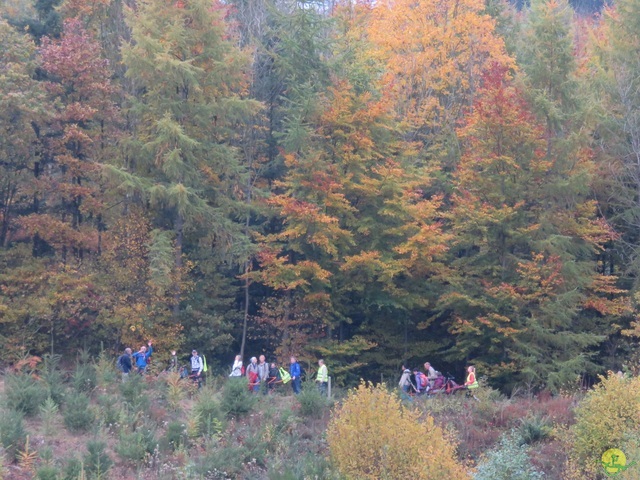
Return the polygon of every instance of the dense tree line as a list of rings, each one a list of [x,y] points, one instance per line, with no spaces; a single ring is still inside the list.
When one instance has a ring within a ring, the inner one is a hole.
[[[224,366],[234,354],[266,352],[282,359],[294,353],[309,361],[323,356],[340,382],[393,375],[401,363],[429,360],[442,370],[457,370],[470,363],[502,389],[519,385],[556,390],[607,369],[634,368],[636,339],[640,334],[635,305],[640,258],[638,229],[640,185],[639,57],[638,0],[623,0],[597,16],[578,16],[565,0],[538,0],[519,10],[498,0],[295,1],[291,0],[174,0],[34,2],[33,8],[4,0],[0,28],[0,358],[7,364],[29,353],[114,350],[153,338],[160,359],[171,348],[196,347]]]

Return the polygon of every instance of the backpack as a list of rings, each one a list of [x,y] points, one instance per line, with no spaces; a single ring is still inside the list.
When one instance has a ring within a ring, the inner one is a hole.
[[[420,390],[424,390],[427,386],[428,384],[428,380],[427,376],[423,373],[419,373],[415,376],[417,376],[417,385]]]
[[[302,380],[304,377],[306,380],[306,372],[302,364],[299,364],[300,368],[300,379]]]
[[[123,358],[125,354],[121,354],[123,355],[119,356],[116,362],[116,366],[119,371],[124,372]]]

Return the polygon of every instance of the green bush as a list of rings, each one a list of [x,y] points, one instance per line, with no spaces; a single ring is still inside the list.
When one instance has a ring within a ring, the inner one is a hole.
[[[300,394],[296,398],[300,405],[300,414],[306,417],[314,417],[318,418],[322,416],[328,404],[326,397],[321,394],[316,386],[311,382],[306,382]]]
[[[68,459],[64,468],[62,476],[63,480],[78,480],[83,472],[83,463],[78,457],[73,457]]]
[[[189,443],[189,439],[187,435],[185,424],[179,421],[171,421],[168,425],[164,436],[162,440],[162,449],[166,451],[174,451],[181,447],[188,447]]]
[[[310,453],[294,462],[291,462],[287,457],[281,461],[275,462],[269,465],[268,476],[269,480],[289,480],[310,479],[339,480],[343,478],[333,469],[329,460],[323,456]]]
[[[69,395],[65,407],[63,416],[65,426],[72,431],[87,431],[96,419],[92,410],[89,406],[89,399],[84,393],[74,393]]]
[[[121,431],[119,441],[116,446],[115,450],[119,457],[126,461],[130,461],[136,463],[141,463],[149,456],[153,454],[158,444],[156,437],[155,429],[149,425],[144,425],[131,432]]]
[[[194,469],[196,474],[203,476],[208,479],[216,479],[239,478],[242,472],[244,463],[248,460],[247,449],[242,446],[231,445],[233,446],[220,447],[216,448],[209,452],[204,456],[198,459]]]
[[[120,401],[113,396],[109,395],[100,395],[98,398],[99,413],[102,424],[111,431],[117,431],[118,428],[123,425],[126,419],[126,414],[122,406]]]
[[[42,422],[43,427],[45,435],[52,435],[56,432],[54,428],[58,414],[59,410],[58,406],[54,400],[50,397],[45,400],[45,401],[39,408],[39,415]]]
[[[41,381],[28,374],[10,374],[5,377],[5,387],[6,403],[9,409],[21,412],[26,416],[30,416],[35,415],[48,396],[47,386]]]
[[[539,416],[529,416],[520,419],[520,424],[517,430],[517,432],[520,438],[520,443],[529,445],[543,440],[547,438],[551,435],[552,429],[547,418]]]
[[[230,378],[225,385],[222,396],[222,408],[225,413],[230,416],[238,416],[251,411],[256,403],[256,396],[250,392],[249,392],[246,378],[238,377],[240,378]]]
[[[84,468],[86,473],[97,480],[106,479],[108,471],[113,464],[113,462],[106,452],[106,443],[96,440],[90,440],[87,444],[87,452],[84,457]]]
[[[125,401],[134,412],[144,412],[148,411],[150,402],[147,396],[146,388],[143,379],[139,374],[131,373],[127,381],[120,384],[120,392]]]
[[[36,476],[37,480],[58,480],[60,477],[60,471],[55,466],[49,465],[44,465],[37,469]]]
[[[112,355],[106,353],[103,349],[99,355],[94,368],[96,375],[96,382],[99,387],[104,388],[115,383],[119,377],[119,373],[116,368]]]
[[[12,460],[18,451],[23,448],[26,440],[26,433],[23,420],[23,413],[9,410],[2,410],[0,413],[0,442]]]
[[[65,389],[64,374],[59,370],[60,355],[52,355],[48,354],[43,356],[43,368],[41,373],[41,377],[48,389],[48,395],[59,407],[62,403],[65,396]]]
[[[513,433],[510,435],[504,435],[501,439],[497,448],[487,453],[484,460],[480,462],[473,477],[474,480],[538,480],[544,478],[544,474],[538,471],[531,463],[527,453],[528,449],[526,446],[521,446],[517,435]]]
[[[89,393],[93,391],[96,386],[96,372],[94,366],[89,363],[78,363],[75,370],[72,375],[72,385],[75,391]]]
[[[220,433],[222,427],[221,422],[223,415],[219,402],[209,394],[205,388],[198,396],[192,413],[198,421],[198,435],[214,436]]]

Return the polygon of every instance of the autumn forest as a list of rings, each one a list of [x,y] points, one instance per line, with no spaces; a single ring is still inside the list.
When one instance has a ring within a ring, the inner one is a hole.
[[[640,0],[620,0],[593,13],[576,10],[564,0],[535,0],[523,7],[492,0],[316,0],[39,0],[32,3],[3,0],[0,7],[0,362],[7,366],[29,355],[53,353],[73,358],[78,350],[115,352],[154,340],[154,361],[163,363],[173,348],[186,355],[194,348],[206,354],[211,368],[227,371],[236,353],[284,359],[295,353],[307,366],[324,357],[337,384],[397,377],[403,360],[417,366],[427,361],[460,377],[469,363],[495,388],[557,391],[576,382],[588,384],[607,370],[635,372],[638,366],[640,238]]]

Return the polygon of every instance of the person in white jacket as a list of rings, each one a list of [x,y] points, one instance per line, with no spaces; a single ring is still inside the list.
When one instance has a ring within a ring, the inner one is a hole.
[[[233,364],[231,374],[228,376],[233,377],[238,377],[242,376],[242,366],[243,368],[242,357],[239,355],[237,355]]]

